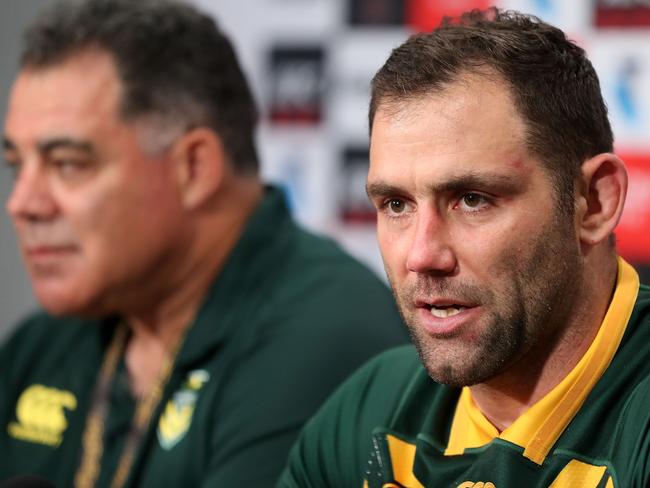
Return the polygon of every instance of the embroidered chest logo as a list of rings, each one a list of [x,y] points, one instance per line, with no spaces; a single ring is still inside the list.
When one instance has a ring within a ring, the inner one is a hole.
[[[496,488],[495,485],[491,482],[480,482],[466,481],[459,484],[457,488]]]
[[[198,395],[203,386],[209,381],[210,377],[209,373],[204,370],[195,370],[190,372],[179,390],[174,393],[172,397],[167,403],[159,420],[157,432],[157,436],[161,447],[166,450],[173,448],[185,435],[190,427]]]
[[[41,444],[57,448],[62,442],[63,434],[69,425],[65,415],[66,410],[75,410],[77,406],[77,399],[71,392],[36,384],[29,387],[22,392],[16,404],[16,422],[11,422],[7,427],[8,434],[14,438],[24,441]]]

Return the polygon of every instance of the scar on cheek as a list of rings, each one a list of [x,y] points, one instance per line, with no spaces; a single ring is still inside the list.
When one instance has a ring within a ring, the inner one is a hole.
[[[513,160],[512,160],[510,164],[512,167],[518,170],[523,170],[524,168],[524,164],[522,159],[521,158],[517,158]]]

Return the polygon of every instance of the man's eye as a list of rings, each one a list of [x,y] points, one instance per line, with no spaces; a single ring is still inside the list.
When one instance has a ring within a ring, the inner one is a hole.
[[[479,206],[482,201],[482,197],[479,195],[474,193],[470,193],[463,196],[463,200],[466,205],[473,208]]]
[[[71,159],[54,159],[51,163],[55,169],[58,174],[65,178],[74,177],[84,172],[84,170],[88,168],[88,165],[83,162],[77,160]]]
[[[397,199],[392,199],[388,201],[387,206],[390,211],[395,214],[398,214],[403,213],[405,209],[405,205],[404,201]]]
[[[478,193],[469,192],[463,195],[460,200],[459,205],[462,209],[469,211],[478,211],[484,208],[489,205],[489,201],[487,197]]]

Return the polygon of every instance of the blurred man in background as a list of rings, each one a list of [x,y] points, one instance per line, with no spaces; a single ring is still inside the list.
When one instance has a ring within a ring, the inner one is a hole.
[[[7,204],[36,296],[46,311],[28,319],[0,351],[0,478],[23,473],[41,474],[61,486],[271,486],[301,425],[339,381],[370,355],[404,340],[399,318],[388,290],[367,270],[331,243],[295,227],[278,190],[261,183],[253,139],[256,114],[253,99],[230,44],[211,19],[187,5],[165,1],[95,0],[55,6],[28,30],[20,70],[12,91],[5,125],[4,156],[15,172],[14,188]]]
[[[305,428],[279,486],[456,487],[650,487],[650,288],[641,285],[634,269],[617,256],[613,232],[622,212],[627,186],[626,168],[613,151],[613,139],[596,74],[584,51],[566,38],[563,32],[533,17],[493,9],[471,12],[427,34],[416,35],[395,50],[373,80],[370,108],[371,142],[367,191],[378,212],[378,236],[387,274],[416,348],[403,347],[377,357],[345,383]]]

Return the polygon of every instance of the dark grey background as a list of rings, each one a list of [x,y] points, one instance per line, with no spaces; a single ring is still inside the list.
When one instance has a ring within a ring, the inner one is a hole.
[[[30,287],[17,252],[13,230],[4,208],[11,186],[12,178],[3,161],[0,170],[0,200],[2,204],[0,215],[0,340],[19,319],[29,310],[35,306]],[[7,106],[7,95],[16,71],[17,59],[23,28],[42,6],[46,4],[46,0],[3,0],[0,9],[0,126],[4,134],[4,116]]]

